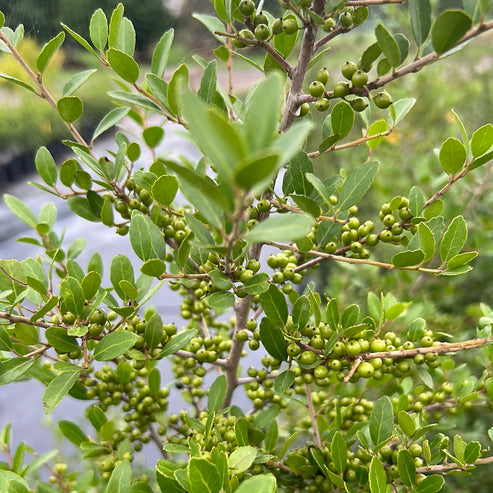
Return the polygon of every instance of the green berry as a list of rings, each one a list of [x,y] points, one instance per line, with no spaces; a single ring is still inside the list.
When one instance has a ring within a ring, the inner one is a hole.
[[[323,95],[325,91],[324,84],[317,80],[314,81],[309,84],[309,92],[311,96],[319,98]]]
[[[356,70],[352,76],[351,79],[352,84],[354,87],[361,88],[365,86],[368,81],[368,76],[364,71],[360,70]]]
[[[251,15],[255,12],[255,5],[253,1],[251,0],[243,0],[239,3],[238,7],[239,11],[246,17],[250,16]]]
[[[300,106],[299,115],[301,117],[302,117],[306,116],[309,112],[309,108],[310,108],[308,103],[304,103]]]
[[[392,241],[393,237],[393,235],[391,231],[389,230],[385,230],[380,233],[380,240],[383,242],[387,243]]]
[[[329,73],[326,67],[323,68],[319,69],[316,76],[316,79],[320,82],[325,85],[328,82],[329,78]]]
[[[315,363],[316,359],[316,354],[310,351],[304,351],[301,353],[300,360],[302,364],[309,365]]]
[[[350,28],[353,24],[353,22],[352,15],[348,12],[344,12],[340,14],[339,19],[339,23],[342,27],[346,28]]]
[[[254,16],[254,20],[253,22],[255,27],[256,27],[261,24],[269,25],[268,24],[268,18],[262,11]]]
[[[263,199],[259,201],[257,205],[257,208],[259,212],[269,212],[270,210],[270,203],[267,199]]]
[[[351,80],[353,75],[358,70],[357,66],[354,62],[348,61],[346,61],[341,68],[342,75],[346,78],[346,79]]]
[[[366,361],[364,361],[359,365],[357,370],[359,375],[364,378],[370,378],[374,373],[375,369],[371,363]]]
[[[283,22],[282,18],[278,18],[274,20],[271,27],[272,33],[275,35],[280,34],[282,31],[282,26]]]
[[[341,98],[343,98],[348,95],[350,91],[350,87],[348,83],[343,81],[339,82],[334,86],[333,91],[334,97]]]
[[[392,99],[390,95],[387,92],[383,91],[379,93],[373,98],[373,100],[375,104],[378,108],[385,109],[389,107],[392,103]]]
[[[336,252],[337,248],[337,244],[334,242],[329,242],[324,248],[325,253],[329,254],[333,254]]]
[[[345,345],[345,350],[347,355],[350,356],[358,356],[361,352],[361,346],[358,341],[354,340],[349,340]]]
[[[324,98],[320,98],[316,101],[315,106],[315,107],[318,111],[323,112],[328,110],[330,103],[328,99]]]
[[[271,32],[269,28],[266,24],[260,24],[256,26],[255,31],[255,36],[257,39],[262,41],[266,40],[271,36]]]
[[[368,104],[367,100],[364,98],[355,98],[350,101],[351,106],[355,111],[360,112],[364,111],[367,108]]]
[[[285,34],[290,35],[295,33],[298,29],[298,25],[296,20],[292,18],[288,18],[283,21],[282,28],[282,30]]]

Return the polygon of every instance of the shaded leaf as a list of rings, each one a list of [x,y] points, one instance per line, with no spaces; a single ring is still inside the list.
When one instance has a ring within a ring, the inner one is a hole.
[[[372,441],[377,445],[387,440],[392,436],[393,426],[393,413],[392,404],[388,396],[381,396],[376,402],[370,416],[369,430]]]
[[[207,406],[209,413],[216,412],[220,410],[224,402],[226,396],[227,390],[227,384],[225,375],[221,375],[215,379],[211,386],[210,386]]]
[[[42,73],[45,71],[49,63],[53,56],[61,45],[62,45],[65,38],[65,32],[61,32],[45,44],[42,49],[36,60],[36,65],[39,72]]]
[[[409,11],[413,35],[417,45],[422,45],[425,41],[431,28],[431,9],[430,0],[408,0]]]
[[[158,358],[159,359],[173,354],[179,350],[184,348],[197,334],[197,329],[189,329],[181,332],[175,335],[168,341],[159,355]]]
[[[105,335],[99,342],[94,352],[94,359],[98,361],[108,361],[114,359],[123,354],[135,344],[139,336],[136,333],[123,331],[117,331]]]
[[[283,215],[270,216],[266,219],[248,231],[244,238],[249,242],[254,243],[276,241],[280,242],[285,241],[292,241],[306,236],[310,231],[313,224],[313,219],[307,215],[293,213],[281,214]]]
[[[262,343],[270,355],[282,361],[287,360],[287,344],[280,326],[274,325],[270,319],[264,317],[260,324],[260,338]]]
[[[346,210],[357,203],[366,193],[369,189],[372,183],[378,169],[378,161],[368,161],[351,172],[342,186],[339,194],[338,209],[342,211]]]
[[[466,222],[461,214],[454,218],[443,235],[440,246],[440,255],[442,262],[446,262],[459,253],[466,241],[468,234]]]
[[[151,67],[151,72],[158,77],[162,78],[166,69],[174,35],[174,30],[170,29],[162,36],[156,45],[152,56]]]
[[[471,18],[462,10],[445,10],[438,15],[433,24],[431,31],[431,39],[434,50],[440,55],[451,49],[466,33],[470,28],[472,24]]]
[[[122,108],[116,108],[107,113],[100,122],[95,129],[93,134],[92,141],[93,141],[103,133],[115,125],[125,117],[129,112],[131,108],[120,107]]]

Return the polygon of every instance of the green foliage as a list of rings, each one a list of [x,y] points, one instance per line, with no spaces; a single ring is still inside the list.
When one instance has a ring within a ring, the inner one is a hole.
[[[150,73],[135,55],[136,31],[122,3],[111,12],[98,8],[81,31],[69,22],[28,63],[21,51],[22,28],[0,30],[1,49],[27,72],[2,77],[32,97],[41,96],[71,137],[63,142],[73,155],[60,164],[45,146],[36,152],[35,167],[43,183],[34,185],[66,201],[72,213],[125,235],[138,261],[117,253],[106,267],[97,253],[84,265],[76,259],[86,247],[84,239],[67,246],[56,231],[56,207],[46,204],[37,215],[19,198],[6,194],[5,205],[34,232],[23,240],[40,248],[41,255],[23,260],[0,259],[0,386],[32,378],[44,384],[43,407],[50,414],[67,395],[86,402],[87,428],[66,420],[57,423],[62,435],[77,447],[84,466],[57,459],[48,483],[34,474],[42,465],[55,459],[57,451],[26,458],[30,450],[24,443],[13,449],[9,424],[0,432],[0,449],[7,457],[0,470],[0,484],[5,491],[208,492],[389,491],[437,492],[454,483],[455,473],[479,477],[476,469],[491,461],[486,440],[493,432],[476,414],[492,407],[491,342],[492,309],[486,304],[476,305],[476,319],[439,320],[417,289],[425,277],[444,287],[476,265],[475,223],[466,201],[453,200],[456,192],[486,171],[493,156],[493,126],[483,121],[474,132],[453,112],[456,136],[445,136],[434,154],[426,138],[429,183],[406,179],[404,192],[386,189],[381,178],[390,163],[399,172],[401,156],[384,148],[396,133],[405,142],[417,97],[394,98],[383,87],[455,52],[493,27],[487,17],[489,2],[465,2],[463,9],[435,11],[429,1],[410,1],[406,14],[389,22],[387,5],[347,6],[345,1],[281,2],[282,14],[256,11],[255,1],[214,1],[217,16],[196,14],[220,45],[212,62],[194,57],[203,74],[199,85],[191,89],[189,65],[167,69],[174,31],[163,34],[152,53]],[[51,87],[51,76],[66,33],[118,80],[119,89],[106,91],[109,102],[88,142],[78,128],[89,106],[83,92],[98,76],[89,66]],[[360,61],[343,63],[344,82],[334,83],[321,61],[331,62],[329,46],[341,36],[354,36],[371,15],[375,16],[362,44]],[[245,94],[235,95],[219,86],[218,73],[231,58],[240,57],[265,75]],[[156,157],[156,149],[168,139],[161,120],[183,126],[201,153],[199,161]],[[181,318],[167,325],[150,302],[154,296],[166,296],[166,288],[182,297]],[[116,134],[114,151],[98,156],[93,141],[126,118],[132,118],[139,131]],[[151,441],[164,455],[155,468],[142,475],[134,457]],[[327,290],[308,282],[315,268],[329,269]],[[184,405],[178,414],[169,413],[168,404],[180,390]],[[402,31],[412,33],[414,45],[395,27],[402,23]],[[428,132],[424,122],[415,122],[415,131]],[[165,357],[171,364],[171,371],[159,365]],[[263,355],[253,360],[251,354],[259,349]],[[247,400],[237,399],[242,386]]]

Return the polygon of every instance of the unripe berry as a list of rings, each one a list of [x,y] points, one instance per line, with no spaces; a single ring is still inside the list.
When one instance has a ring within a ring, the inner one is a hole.
[[[239,3],[238,8],[242,14],[246,17],[247,17],[251,15],[255,12],[255,6],[253,1],[251,0],[243,0]]]
[[[262,11],[254,16],[254,20],[253,22],[255,27],[256,27],[261,24],[269,25],[268,24],[268,18]]]
[[[262,41],[266,40],[271,36],[271,32],[269,28],[266,24],[260,24],[256,26],[255,31],[255,37],[260,40]]]
[[[333,91],[334,97],[341,98],[342,98],[348,95],[350,91],[350,87],[348,83],[346,82],[339,82],[334,86]]]
[[[315,106],[315,107],[318,111],[323,112],[328,110],[330,103],[328,99],[322,98],[320,98],[316,101]]]
[[[304,103],[300,106],[299,115],[301,117],[306,116],[309,112],[309,108],[310,108],[308,103]]]
[[[361,70],[356,70],[352,76],[351,79],[352,84],[354,87],[361,88],[365,86],[368,81],[368,75],[364,72]]]
[[[295,33],[298,29],[298,25],[296,20],[292,18],[289,18],[284,20],[282,26],[282,30],[285,34],[290,35]]]
[[[380,240],[383,242],[387,243],[392,241],[393,237],[393,236],[392,232],[388,230],[385,230],[380,233]]]
[[[355,63],[350,61],[346,61],[341,68],[342,75],[347,79],[350,80],[354,74],[358,69],[356,64]]]
[[[390,95],[387,92],[383,91],[379,93],[373,98],[373,100],[375,104],[378,108],[385,109],[389,107],[392,103],[392,99]]]
[[[278,18],[273,21],[271,28],[274,35],[280,34],[282,32],[282,28],[283,22],[282,18]]]
[[[368,105],[367,99],[363,98],[355,98],[350,101],[350,104],[354,111],[361,112],[365,110]]]
[[[346,28],[350,28],[353,24],[352,15],[348,12],[344,12],[340,14],[339,19],[339,23],[342,27]]]
[[[317,80],[312,82],[311,82],[309,86],[309,92],[311,96],[319,98],[320,97],[324,94],[325,91],[324,84]]]
[[[326,67],[319,69],[317,73],[316,79],[325,85],[328,82],[329,78],[329,73]]]
[[[366,361],[363,361],[358,367],[357,372],[358,370],[358,374],[364,378],[370,378],[374,373],[375,369],[371,363]]]

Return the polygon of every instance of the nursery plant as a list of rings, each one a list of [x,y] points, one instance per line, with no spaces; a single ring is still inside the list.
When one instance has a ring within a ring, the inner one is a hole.
[[[67,25],[43,47],[31,66],[18,52],[23,40],[23,26],[1,27],[0,49],[13,57],[28,77],[0,76],[45,101],[65,124],[67,156],[57,163],[45,146],[34,157],[40,180],[32,185],[66,202],[73,213],[90,222],[102,222],[114,234],[127,238],[136,259],[115,251],[107,266],[97,250],[86,263],[77,260],[85,247],[83,240],[67,245],[56,223],[56,207],[50,202],[35,213],[19,198],[6,193],[3,201],[33,232],[19,239],[40,248],[37,257],[0,260],[0,385],[33,378],[46,385],[41,405],[48,415],[65,399],[78,399],[85,410],[83,421],[59,420],[56,427],[78,450],[76,461],[50,450],[39,455],[24,442],[14,446],[9,425],[0,432],[0,490],[7,492],[271,492],[439,492],[458,475],[480,476],[492,459],[493,427],[471,439],[463,417],[493,406],[492,309],[483,304],[475,325],[451,336],[446,326],[433,330],[423,316],[408,316],[413,298],[399,300],[392,293],[371,290],[349,304],[309,282],[312,270],[329,263],[329,281],[343,264],[369,268],[410,285],[425,275],[447,285],[454,276],[468,275],[479,252],[469,249],[466,204],[448,207],[449,188],[460,188],[493,159],[493,125],[487,122],[472,130],[455,113],[456,135],[428,145],[435,164],[428,172],[439,185],[430,193],[413,184],[380,204],[372,203],[371,190],[391,167],[399,167],[403,158],[397,151],[391,162],[378,162],[378,149],[413,108],[415,94],[395,101],[389,84],[453,55],[493,29],[489,0],[466,0],[451,10],[427,0],[280,0],[276,17],[252,0],[214,0],[215,15],[195,15],[218,42],[209,59],[194,55],[194,66],[167,67],[174,31],[166,31],[155,47],[149,68],[134,59],[135,31],[120,3],[108,18],[100,8],[92,14],[87,40]],[[76,126],[85,109],[78,91],[97,69],[88,69],[49,87],[44,81],[51,60],[68,35],[95,57],[116,88],[106,94],[115,106],[87,137]],[[170,125],[182,129],[201,153],[200,159],[162,157]],[[235,93],[231,78],[239,58],[262,76],[247,94]],[[181,317],[168,324],[153,304],[172,290],[182,296]],[[152,470],[145,470],[137,458],[154,446],[161,456]],[[98,155],[93,144],[111,132],[115,150]],[[336,68],[331,61],[331,45],[344,46],[346,61]],[[202,71],[199,88],[190,88],[190,69]],[[464,352],[475,353],[474,365],[454,363]],[[406,13],[407,25],[396,33],[395,13]],[[183,400],[180,413],[168,412],[169,400]],[[219,70],[229,77],[224,88],[217,82]]]

